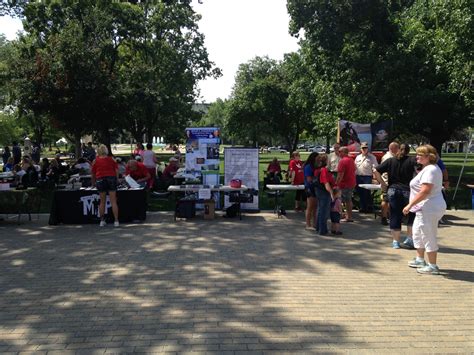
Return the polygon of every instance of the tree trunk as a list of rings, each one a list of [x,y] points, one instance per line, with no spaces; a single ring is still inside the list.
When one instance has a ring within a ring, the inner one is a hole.
[[[439,155],[441,156],[442,146],[442,145],[445,140],[442,134],[435,134],[438,132],[433,132],[432,136],[430,138],[430,144],[434,147],[435,147]]]
[[[147,142],[145,143],[152,143],[153,137],[152,130],[150,129],[148,129],[146,133],[146,140]]]
[[[107,147],[110,155],[112,154],[111,144],[111,140],[110,133],[108,129],[104,129],[102,133],[102,137],[103,145],[104,143]]]
[[[81,141],[81,134],[78,132],[77,131],[74,135],[75,153],[75,155],[76,159],[82,156]]]

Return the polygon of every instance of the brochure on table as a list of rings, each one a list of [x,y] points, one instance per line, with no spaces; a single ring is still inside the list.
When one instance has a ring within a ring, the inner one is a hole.
[[[225,185],[229,185],[232,179],[240,179],[243,185],[247,186],[250,189],[258,190],[258,179],[259,150],[256,148],[236,148],[233,147],[224,149],[224,181]],[[259,210],[258,195],[254,195],[253,198],[253,202],[249,203],[242,203],[241,208],[245,210]],[[224,196],[224,204],[225,208],[230,207],[229,196]]]
[[[219,160],[220,136],[220,129],[217,127],[198,127],[194,128],[186,128],[186,162],[185,164],[186,174],[193,177],[193,179],[202,181],[202,185],[219,185],[220,181],[219,174]],[[219,192],[212,195],[216,202],[216,208],[220,208],[219,203]]]

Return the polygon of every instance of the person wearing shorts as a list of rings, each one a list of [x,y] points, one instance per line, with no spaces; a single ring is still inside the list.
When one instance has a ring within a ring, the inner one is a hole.
[[[97,151],[97,156],[92,165],[92,186],[96,186],[100,196],[99,212],[100,220],[100,226],[102,227],[106,225],[105,216],[105,210],[107,194],[108,193],[112,207],[112,211],[114,216],[114,226],[119,227],[117,196],[116,192],[117,188],[118,174],[118,166],[115,160],[109,155],[108,148],[104,145],[100,145]]]
[[[344,146],[339,149],[340,153],[341,159],[338,165],[338,172],[336,181],[336,185],[341,189],[341,199],[344,204],[346,208],[346,217],[340,221],[344,222],[353,222],[352,215],[352,209],[353,205],[352,200],[352,196],[354,188],[356,185],[356,167],[353,159],[349,157],[349,151],[347,147]]]
[[[408,144],[401,144],[396,156],[386,160],[380,165],[376,169],[374,173],[377,180],[381,183],[382,189],[387,189],[387,195],[389,203],[390,213],[390,230],[392,238],[392,248],[397,249],[402,248],[413,249],[413,243],[411,238],[412,232],[411,225],[413,224],[414,216],[413,212],[408,214],[407,238],[403,241],[401,239],[401,229],[403,217],[403,208],[409,202],[410,190],[409,184],[415,174],[416,160],[409,156],[410,148]],[[387,174],[387,183],[386,183],[381,174]]]
[[[381,196],[381,225],[388,225],[389,209],[389,201],[387,193],[387,187],[382,185]],[[399,150],[399,144],[396,142],[391,142],[389,145],[388,150],[381,159],[381,163],[383,163],[387,160],[394,157],[398,154]],[[381,176],[386,185],[388,185],[388,174],[384,172]]]

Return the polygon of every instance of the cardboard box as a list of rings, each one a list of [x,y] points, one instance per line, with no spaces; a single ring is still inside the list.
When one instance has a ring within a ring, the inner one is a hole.
[[[214,219],[215,217],[215,201],[212,199],[208,200],[205,200],[204,203],[204,219]]]

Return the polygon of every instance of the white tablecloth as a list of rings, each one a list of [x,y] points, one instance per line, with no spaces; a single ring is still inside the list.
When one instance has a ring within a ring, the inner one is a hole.
[[[284,184],[269,184],[265,186],[270,190],[286,191],[303,190],[305,189],[304,185],[300,185]]]
[[[379,190],[381,189],[381,185],[379,184],[359,184],[358,186],[365,189],[370,190]]]

